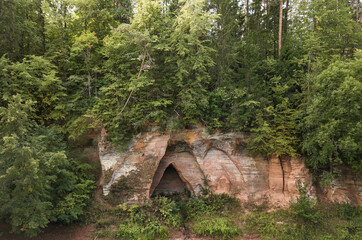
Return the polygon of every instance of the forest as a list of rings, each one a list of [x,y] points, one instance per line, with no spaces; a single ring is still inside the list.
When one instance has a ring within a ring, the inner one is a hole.
[[[92,0],[0,0],[0,219],[11,225],[13,232],[35,236],[50,223],[70,224],[79,221],[92,201],[92,195],[96,185],[97,166],[84,160],[76,153],[82,138],[90,130],[103,125],[106,129],[113,144],[121,146],[153,123],[164,131],[174,131],[201,125],[211,131],[250,133],[248,148],[251,153],[266,156],[303,156],[309,169],[327,180],[332,179],[331,169],[338,164],[346,165],[359,175],[362,171],[362,59],[361,4],[359,0]],[[159,205],[175,207],[171,203],[161,199]],[[190,203],[191,207],[201,203]],[[231,235],[239,231],[234,229]]]

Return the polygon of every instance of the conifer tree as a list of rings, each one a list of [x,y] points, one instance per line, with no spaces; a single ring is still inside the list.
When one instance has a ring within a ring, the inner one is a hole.
[[[206,3],[202,0],[187,0],[179,2],[182,4],[179,15],[175,18],[174,30],[170,38],[171,49],[175,55],[173,60],[177,65],[177,72],[175,73],[174,84],[179,90],[177,98],[177,103],[183,115],[183,120],[187,123],[194,123],[199,120],[204,110],[206,110],[208,102],[206,92],[207,86],[210,80],[208,72],[208,68],[214,65],[212,55],[214,51],[208,44],[207,34],[216,18],[216,15],[205,12],[204,8]]]

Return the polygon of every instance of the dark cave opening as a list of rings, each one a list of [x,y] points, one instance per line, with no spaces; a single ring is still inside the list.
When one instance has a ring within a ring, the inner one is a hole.
[[[159,183],[155,189],[152,194],[152,196],[163,195],[181,194],[186,192],[187,188],[185,182],[182,180],[177,171],[171,163],[165,170]]]

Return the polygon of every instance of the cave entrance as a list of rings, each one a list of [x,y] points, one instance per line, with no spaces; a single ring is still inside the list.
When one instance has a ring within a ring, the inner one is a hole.
[[[177,193],[185,193],[187,189],[185,182],[182,180],[179,174],[175,168],[171,163],[165,170],[158,184],[154,190],[152,194],[152,196],[163,195],[171,195]]]

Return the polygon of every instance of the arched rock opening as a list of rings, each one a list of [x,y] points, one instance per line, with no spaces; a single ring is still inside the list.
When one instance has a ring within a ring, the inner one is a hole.
[[[154,189],[152,193],[151,194],[152,196],[162,194],[168,195],[166,194],[181,193],[185,193],[190,188],[186,185],[190,185],[184,181],[180,176],[178,172],[173,165],[174,164],[170,164],[165,170],[163,173],[161,178],[157,185],[157,180],[153,181],[151,189]]]
[[[191,194],[195,194],[199,192],[199,185],[203,186],[202,185],[204,177],[202,172],[192,151],[185,142],[176,142],[168,146],[165,154],[158,164],[152,180],[152,184],[151,185],[148,193],[149,197],[161,192],[166,193],[185,192],[185,190],[189,191]]]

